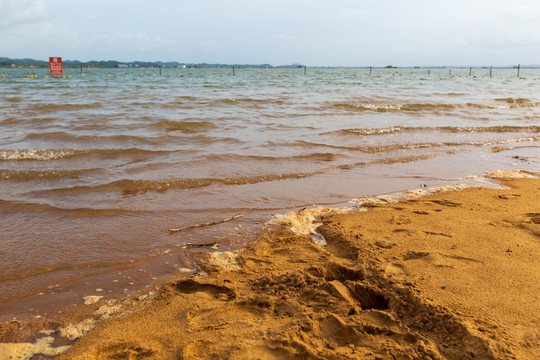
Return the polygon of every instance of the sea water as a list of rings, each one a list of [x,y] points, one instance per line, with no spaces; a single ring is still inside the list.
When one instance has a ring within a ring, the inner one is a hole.
[[[524,169],[540,171],[540,69],[522,69],[519,78],[515,69],[495,69],[491,78],[488,69],[294,69],[234,69],[185,69],[83,69],[65,69],[65,78],[52,78],[45,69],[0,69],[0,139],[0,321],[17,316],[40,315],[81,301],[83,295],[113,297],[140,289],[168,276],[193,269],[192,254],[185,244],[218,243],[221,250],[232,249],[255,239],[272,215],[315,205],[340,206],[355,198],[396,192],[423,187],[466,183],[477,185],[476,177],[495,170]],[[167,229],[214,223],[171,234]],[[218,222],[240,213],[244,216],[233,221]]]

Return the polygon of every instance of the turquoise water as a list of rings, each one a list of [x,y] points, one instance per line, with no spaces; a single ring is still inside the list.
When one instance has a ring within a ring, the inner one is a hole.
[[[515,69],[493,69],[493,77],[485,69],[435,69],[373,69],[370,76],[370,69],[310,69],[299,69],[235,69],[234,77],[231,69],[161,69],[128,69],[85,69],[81,78],[79,69],[65,69],[65,78],[48,78],[46,69],[0,69],[0,281],[2,288],[0,308],[6,319],[17,313],[34,313],[49,303],[69,303],[100,288],[107,297],[135,290],[192,265],[189,252],[180,248],[187,243],[220,242],[220,250],[231,249],[256,238],[262,226],[273,214],[315,205],[341,206],[350,199],[428,186],[479,182],[467,176],[508,169],[540,170],[540,69],[522,69],[518,79]],[[167,229],[217,221],[240,213],[245,216],[239,220],[170,235]]]

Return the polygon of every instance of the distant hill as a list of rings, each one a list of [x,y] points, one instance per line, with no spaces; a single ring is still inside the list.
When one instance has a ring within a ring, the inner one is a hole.
[[[199,68],[226,67],[228,68],[233,67],[242,67],[270,68],[275,67],[269,64],[220,64],[198,63],[163,62],[159,61],[155,62],[138,61],[126,62],[122,62],[114,60],[100,61],[93,60],[84,62],[76,60],[65,60],[64,58],[63,63],[64,68],[74,67],[72,68],[85,67],[110,68],[126,67],[139,68],[163,67],[167,68],[184,67],[201,67]],[[5,57],[0,57],[0,67],[48,67],[48,61],[37,60],[33,59],[13,59]],[[278,66],[281,67],[301,67],[301,65],[294,64],[296,65],[290,65]]]

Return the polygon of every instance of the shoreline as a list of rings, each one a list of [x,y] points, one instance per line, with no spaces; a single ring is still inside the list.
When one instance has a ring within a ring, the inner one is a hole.
[[[524,251],[534,252],[538,244],[530,240],[511,247],[506,237],[517,240],[509,234],[513,231],[537,238],[540,215],[534,201],[540,187],[538,179],[506,179],[498,181],[510,189],[471,188],[390,202],[363,204],[370,210],[322,216],[322,225],[315,231],[325,237],[326,247],[320,247],[309,235],[299,235],[283,227],[272,227],[256,241],[235,252],[196,253],[197,262],[206,275],[167,281],[152,291],[122,300],[105,302],[99,299],[85,309],[52,321],[41,319],[20,323],[2,323],[0,351],[10,351],[24,347],[12,345],[24,339],[22,333],[34,338],[33,353],[50,354],[78,338],[73,346],[58,358],[90,358],[133,355],[150,358],[245,357],[249,354],[254,358],[380,358],[385,359],[429,356],[433,358],[530,358],[540,347],[539,310],[530,297],[539,296],[533,261]],[[468,248],[466,235],[476,234],[479,244],[486,230],[503,238],[507,242],[488,247]],[[504,297],[519,292],[526,286],[531,294],[523,294],[518,300]],[[497,266],[508,270],[523,283],[511,277],[505,280],[506,273],[497,273]],[[30,331],[52,330],[38,338]],[[530,266],[528,270],[515,261],[516,257]],[[485,219],[494,213],[499,217],[489,223]],[[83,320],[90,316],[100,318],[100,322]],[[505,281],[492,283],[495,275]],[[439,223],[429,223],[430,218],[439,219]],[[512,289],[512,294],[507,294],[500,289]],[[473,215],[479,217],[471,227]],[[500,206],[508,211],[501,215]]]

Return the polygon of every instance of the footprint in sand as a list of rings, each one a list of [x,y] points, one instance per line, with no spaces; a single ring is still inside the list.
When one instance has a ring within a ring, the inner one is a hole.
[[[527,213],[526,216],[529,217],[531,222],[535,224],[540,224],[540,213]]]
[[[394,278],[399,279],[407,277],[409,273],[404,265],[396,263],[390,263],[392,264],[388,264],[385,270],[385,275],[390,278]]]
[[[217,298],[221,300],[231,300],[236,298],[236,293],[232,290],[224,286],[220,286],[216,285],[200,283],[191,279],[177,282],[174,285],[173,290],[180,293],[187,294],[200,294],[204,295],[209,298]]]

